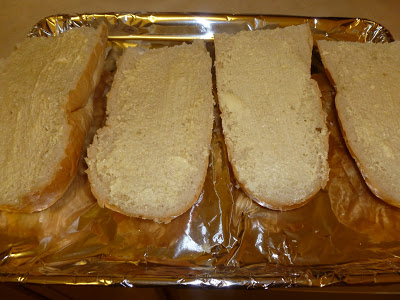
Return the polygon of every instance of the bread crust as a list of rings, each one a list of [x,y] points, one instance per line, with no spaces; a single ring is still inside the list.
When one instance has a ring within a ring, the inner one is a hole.
[[[336,109],[338,117],[338,124],[339,122],[341,132],[347,148],[351,156],[354,160],[365,182],[370,190],[374,195],[387,203],[400,208],[400,200],[396,200],[385,193],[382,188],[380,188],[377,184],[370,180],[371,178],[366,170],[367,170],[360,161],[352,149],[351,144],[347,138],[346,133],[342,125],[340,117],[340,113],[338,109]]]
[[[291,204],[283,202],[276,198],[275,199],[267,198],[260,196],[256,196],[252,190],[247,185],[243,179],[243,183],[236,167],[235,161],[233,156],[235,145],[232,145],[230,139],[225,139],[225,143],[227,147],[228,157],[232,167],[235,178],[243,191],[253,200],[262,206],[274,210],[285,211],[294,209],[302,206],[311,201],[313,197],[317,194],[320,189],[325,187],[329,177],[329,168],[327,164],[321,165],[324,172],[319,175],[318,180],[312,181],[313,186],[307,190],[313,189],[311,191],[307,191],[307,195],[300,199],[292,199]],[[318,109],[316,109],[316,114],[322,117],[326,125],[326,115],[323,110],[321,96],[321,92],[316,81],[312,79],[309,80],[312,82],[310,89],[314,91],[315,95],[319,95],[319,102]],[[320,150],[327,155],[329,148],[329,133],[327,132],[323,138],[322,145]],[[308,50],[311,59],[311,52],[313,45],[313,40],[311,32],[307,32],[308,36]],[[224,123],[225,111],[224,107],[220,107],[222,113],[221,115],[223,128],[225,131]],[[217,76],[217,82],[218,80],[218,74]],[[303,46],[302,50],[304,50]],[[218,63],[218,56],[217,61]]]
[[[140,218],[145,220],[149,219],[153,220],[158,223],[169,223],[175,218],[181,215],[186,212],[189,208],[193,206],[194,204],[199,198],[203,189],[203,184],[199,185],[194,197],[181,210],[177,211],[174,215],[170,216],[161,217],[154,215],[148,215],[132,214],[121,209],[117,206],[111,204],[106,192],[105,191],[101,191],[101,187],[106,185],[100,183],[101,181],[97,173],[97,172],[87,170],[87,174],[89,179],[91,191],[97,200],[100,207],[104,208],[105,207],[112,210],[127,216],[132,217]],[[209,154],[208,158],[205,162],[203,169],[202,184],[205,180],[206,179],[209,161]],[[209,139],[211,144],[212,132]]]
[[[181,215],[187,211],[199,198],[203,189],[204,182],[206,178],[209,162],[210,150],[209,148],[207,159],[204,160],[204,164],[202,170],[202,177],[201,184],[199,185],[194,197],[184,206],[179,210],[172,215],[161,217],[157,215],[150,215],[133,214],[125,211],[121,209],[116,205],[110,204],[110,199],[106,196],[110,193],[105,189],[109,186],[103,183],[97,171],[93,169],[87,169],[86,172],[88,176],[92,193],[96,199],[100,207],[104,208],[105,207],[112,210],[122,214],[130,217],[134,217],[144,219],[148,219],[153,220],[158,223],[168,223],[175,218]],[[93,158],[97,154],[97,150],[95,147],[91,147],[92,154]],[[210,144],[212,139],[212,131],[210,129],[208,139],[208,144]]]
[[[86,159],[88,166],[87,172],[92,192],[97,200],[100,207],[105,207],[127,216],[152,220],[158,223],[168,223],[175,218],[189,210],[201,195],[208,168],[210,151],[209,147],[212,138],[213,110],[211,88],[211,74],[201,72],[199,80],[201,85],[196,84],[196,92],[199,87],[203,89],[201,95],[205,97],[201,103],[202,114],[207,121],[206,123],[202,123],[200,135],[196,135],[196,143],[190,148],[194,153],[189,160],[194,159],[188,164],[193,164],[197,170],[195,174],[190,171],[193,176],[191,181],[186,183],[188,187],[184,187],[179,191],[174,192],[173,198],[167,198],[170,194],[160,192],[156,199],[152,198],[144,199],[141,193],[141,186],[130,187],[128,192],[121,193],[114,197],[111,184],[108,180],[108,175],[99,170],[98,161],[104,162],[104,159],[108,159],[108,155],[102,152],[103,148],[100,145],[107,140],[107,150],[112,144],[116,146],[119,142],[117,134],[113,135],[114,125],[116,130],[121,123],[121,119],[114,119],[118,124],[111,122],[113,109],[118,112],[121,108],[116,105],[112,107],[113,101],[119,97],[122,79],[124,75],[121,75],[125,69],[135,69],[131,66],[136,64],[141,55],[138,51],[133,51],[121,57],[118,63],[119,69],[114,79],[113,85],[108,95],[107,111],[109,112],[108,118],[104,127],[99,129],[92,144],[88,149],[88,155]],[[201,70],[207,69],[211,70],[211,60],[203,44],[201,44],[201,50],[197,48],[198,54],[207,64],[200,64]],[[184,133],[178,126],[179,143],[183,142],[192,138],[192,132],[188,133]],[[159,123],[152,135],[153,139],[158,139],[158,132],[162,133],[163,128],[159,128]],[[175,190],[175,186],[169,183],[164,183],[162,188]],[[200,43],[196,46],[189,46],[185,45],[179,46],[178,52],[185,47],[199,47]],[[189,113],[184,111],[189,107],[183,106],[183,111],[179,111],[179,118],[183,117],[180,113]],[[145,209],[139,207],[142,203],[148,205],[151,209]],[[165,51],[175,51],[165,48],[164,52],[160,53],[161,57],[165,58]],[[180,58],[173,56],[174,62],[179,65]],[[137,192],[139,196],[131,197],[130,191]],[[182,151],[175,144],[173,152]],[[149,157],[155,160],[154,154],[150,153]],[[158,167],[160,162],[157,160],[153,163]],[[143,76],[150,76],[141,69]],[[117,178],[121,178],[119,174],[111,174]],[[122,185],[129,185],[129,182],[123,181]],[[139,208],[134,209],[130,201]],[[118,201],[125,202],[126,206],[118,203]],[[169,110],[175,114],[177,110]],[[125,146],[124,151],[130,151]],[[184,184],[179,178],[179,184]],[[99,155],[106,155],[100,159]],[[173,129],[169,134],[174,134]],[[190,59],[186,55],[184,59]],[[144,168],[149,167],[146,163]],[[140,90],[144,88],[139,85]],[[185,70],[183,74],[188,74]],[[194,106],[196,110],[200,108]],[[202,138],[197,141],[197,137]],[[158,56],[155,63],[158,62]],[[127,94],[131,95],[132,91]],[[153,74],[151,70],[149,74]],[[144,203],[148,200],[148,204]]]
[[[257,197],[253,195],[253,193],[244,187],[242,188],[246,193],[249,197],[262,206],[266,207],[273,210],[287,211],[301,207],[310,202],[313,198],[321,189],[325,188],[327,182],[329,178],[329,169],[324,173],[326,177],[322,178],[321,185],[316,185],[314,190],[307,195],[303,198],[297,201],[297,203],[290,205],[274,204],[277,202],[272,199],[269,199],[261,197]],[[327,154],[329,150],[329,133],[327,133],[325,137],[324,145],[323,149]],[[320,96],[320,113],[326,121],[326,115],[322,107],[322,101]],[[317,94],[321,94],[317,84],[313,86]],[[238,178],[236,174],[234,175]]]
[[[75,89],[70,91],[68,101],[65,108],[66,112],[68,125],[71,127],[68,139],[69,143],[64,152],[64,156],[59,165],[55,168],[53,177],[48,183],[36,188],[30,193],[21,197],[19,202],[19,206],[4,205],[0,205],[0,209],[12,212],[17,212],[30,213],[43,210],[49,207],[57,201],[65,192],[71,183],[77,171],[78,165],[86,135],[91,123],[93,111],[93,105],[92,101],[87,101],[93,92],[100,78],[104,62],[104,56],[108,34],[108,30],[106,24],[101,24],[99,31],[100,39],[91,55],[89,62],[81,76]]]
[[[368,173],[367,168],[365,168],[361,162],[355,154],[352,148],[351,143],[348,139],[346,133],[345,129],[343,127],[341,117],[341,113],[335,104],[335,106],[338,118],[337,117],[341,132],[347,148],[351,156],[354,160],[365,182],[370,190],[374,195],[387,203],[396,207],[400,208],[400,199],[396,199],[390,196],[384,192],[382,188],[373,181]],[[327,68],[325,68],[325,72],[329,80],[336,90],[335,101],[336,103],[336,98],[340,93],[337,88],[334,80],[331,74]],[[321,60],[325,66],[325,61],[323,56],[321,56]]]
[[[232,169],[235,177],[239,185],[244,192],[254,201],[260,205],[269,209],[273,210],[286,211],[298,208],[303,206],[312,200],[315,195],[319,192],[321,188],[324,188],[328,180],[329,176],[329,172],[326,172],[326,176],[323,180],[322,186],[316,186],[314,190],[305,197],[301,199],[296,203],[291,205],[283,205],[275,200],[262,197],[255,196],[253,192],[248,189],[245,184],[242,183],[239,179],[239,175],[236,169],[235,165],[232,161],[230,155],[231,152],[229,144],[226,143],[228,158],[231,163]],[[329,148],[329,135],[326,135],[325,150]],[[324,113],[321,106],[321,111],[324,115]]]

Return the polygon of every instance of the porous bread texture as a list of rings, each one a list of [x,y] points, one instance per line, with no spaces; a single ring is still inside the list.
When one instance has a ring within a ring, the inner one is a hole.
[[[329,74],[337,92],[335,100],[336,107],[341,127],[347,146],[367,184],[372,192],[387,203],[400,207],[400,125],[399,121],[400,109],[400,42],[382,43],[339,42],[335,41],[318,41],[318,47],[323,63]]]
[[[148,219],[166,223],[183,213],[192,206],[199,196],[206,176],[213,123],[213,100],[212,91],[211,60],[203,42],[198,41],[190,45],[185,44],[168,48],[154,49],[144,52],[135,48],[128,48],[118,62],[118,67],[111,90],[107,98],[107,119],[104,127],[98,131],[92,145],[88,148],[87,169],[92,191],[101,207],[105,206],[126,215]]]
[[[3,61],[0,71],[0,183],[0,209],[19,212],[31,212],[46,209],[62,196],[75,175],[85,136],[92,118],[92,102],[88,100],[98,82],[104,62],[104,56],[107,38],[107,26],[101,25],[98,29],[88,28],[71,29],[56,37],[38,37],[25,39],[11,55]]]
[[[262,206],[277,210],[286,210],[296,208],[308,202],[327,182],[329,170],[327,161],[328,149],[328,134],[318,86],[311,76],[312,37],[308,24],[270,30],[244,31],[234,35],[222,34],[215,34],[216,72],[218,98],[228,155],[236,178],[246,193]]]

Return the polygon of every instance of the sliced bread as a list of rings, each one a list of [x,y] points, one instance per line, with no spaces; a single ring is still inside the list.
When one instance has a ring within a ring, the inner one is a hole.
[[[30,212],[42,210],[50,206],[63,195],[74,177],[82,150],[84,139],[91,121],[92,109],[92,102],[88,100],[97,85],[103,66],[107,37],[107,26],[101,25],[98,29],[88,28],[71,29],[56,37],[46,37],[29,38],[23,41],[11,55],[1,63],[0,70],[0,198],[0,209],[9,211]]]
[[[228,155],[236,178],[243,190],[260,205],[277,210],[285,210],[301,207],[327,183],[329,170],[327,161],[328,149],[328,134],[318,86],[311,76],[312,37],[308,24],[290,27],[237,33],[233,35],[223,34],[215,34],[216,72],[218,98]]]
[[[359,169],[371,191],[378,197],[390,204],[400,207],[400,124],[399,120],[400,110],[400,42],[384,43],[371,43],[324,41],[319,41],[318,46],[322,61],[336,89],[335,103],[342,132],[349,150],[356,162]]]
[[[212,91],[211,60],[203,42],[198,41],[190,45],[185,44],[146,51],[129,47],[118,62],[118,67],[111,90],[107,98],[107,119],[104,127],[98,130],[92,145],[88,148],[87,169],[92,191],[101,207],[107,207],[123,214],[166,223],[188,210],[199,197],[206,176],[213,123],[213,100]]]

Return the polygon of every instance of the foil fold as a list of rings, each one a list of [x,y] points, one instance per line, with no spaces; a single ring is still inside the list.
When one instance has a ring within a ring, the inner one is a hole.
[[[367,188],[341,137],[333,100],[335,91],[328,80],[315,48],[312,63],[313,77],[319,84],[330,133],[329,163],[331,170],[327,187],[318,193],[311,202],[301,208],[285,212],[273,211],[256,204],[240,190],[228,161],[218,109],[216,104],[209,168],[201,196],[194,206],[181,216],[166,224],[128,217],[98,206],[90,191],[83,154],[78,174],[64,196],[54,205],[45,211],[29,214],[0,212],[0,281],[102,285],[118,284],[129,287],[140,285],[185,285],[190,286],[263,288],[301,286],[321,287],[342,284],[348,285],[386,283],[400,283],[400,209],[388,205],[376,198]],[[103,21],[109,26],[108,54],[101,81],[94,95],[95,118],[85,145],[90,144],[95,132],[104,123],[106,95],[110,88],[116,68],[116,61],[126,47],[155,47],[170,46],[199,39],[206,40],[210,55],[214,57],[213,34],[223,32],[233,33],[243,30],[256,30],[308,23],[312,29],[314,40],[325,39],[371,42],[389,42],[393,40],[391,34],[381,25],[369,20],[277,16],[138,13],[111,13],[105,14],[60,15],[48,17],[38,22],[29,33],[29,37],[57,35],[73,27],[96,26]]]

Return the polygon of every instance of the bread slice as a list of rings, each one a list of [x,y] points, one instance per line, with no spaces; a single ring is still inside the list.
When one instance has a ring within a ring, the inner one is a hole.
[[[390,204],[400,207],[400,87],[400,42],[395,42],[382,44],[353,42],[319,41],[318,45],[323,63],[329,74],[337,92],[335,100],[336,107],[341,127],[347,146],[367,184],[372,192],[378,197]]]
[[[261,30],[249,32],[240,32],[234,35],[222,34],[215,34],[216,68],[218,98],[228,155],[236,178],[243,190],[260,205],[277,210],[285,210],[301,207],[327,183],[329,170],[327,162],[328,148],[328,134],[318,86],[311,76],[312,37],[308,24],[270,30]]]
[[[21,212],[30,212],[42,210],[50,206],[63,195],[75,175],[85,136],[91,120],[92,102],[88,103],[89,97],[94,90],[102,70],[107,37],[107,27],[103,25],[97,29],[89,28],[71,29],[59,36],[46,38],[42,37],[25,39],[8,58],[1,63],[0,72],[0,192],[0,209]]]
[[[143,53],[135,48],[128,48],[118,63],[118,68],[107,101],[107,118],[105,126],[98,131],[92,145],[88,148],[87,169],[92,191],[101,207],[105,206],[126,215],[154,220],[158,222],[168,222],[192,206],[199,196],[206,176],[213,123],[213,105],[211,67],[211,60],[203,42],[198,41],[190,45],[185,44],[168,48],[153,49]]]

